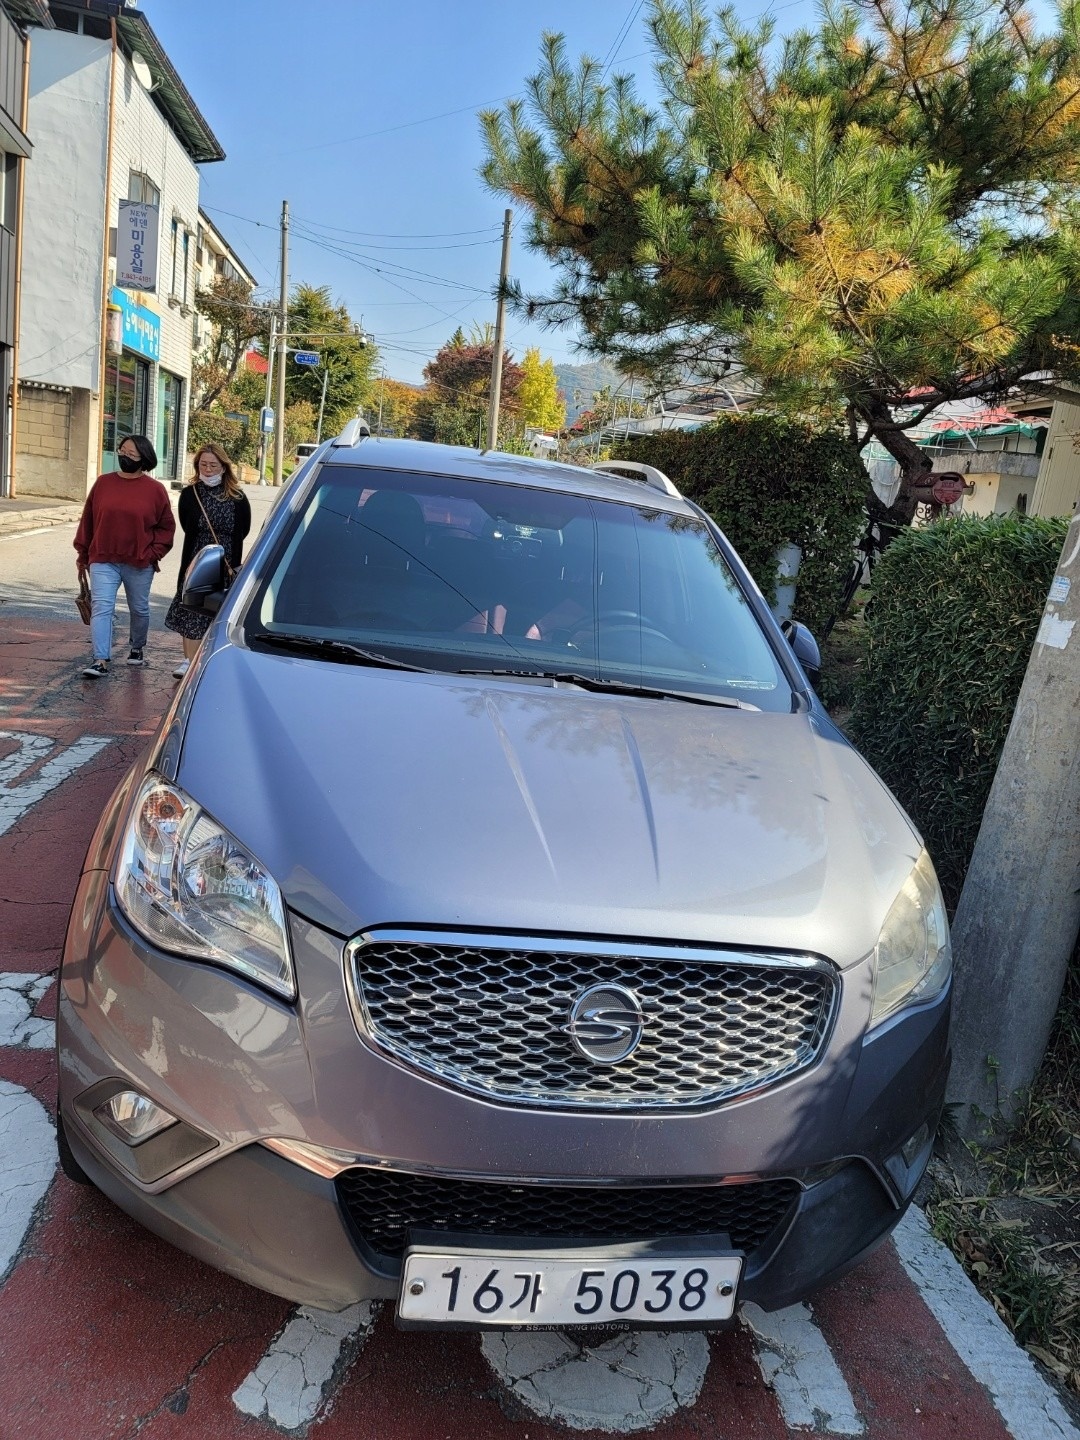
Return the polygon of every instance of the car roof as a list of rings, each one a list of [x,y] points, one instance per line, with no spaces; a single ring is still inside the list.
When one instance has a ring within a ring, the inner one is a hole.
[[[615,475],[571,464],[528,456],[420,441],[368,436],[351,445],[336,445],[324,455],[323,465],[373,468],[442,475],[572,493],[686,515],[698,515],[696,510],[682,495],[666,493],[628,475]]]

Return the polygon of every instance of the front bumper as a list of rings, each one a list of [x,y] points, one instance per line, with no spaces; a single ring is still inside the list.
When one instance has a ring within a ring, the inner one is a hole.
[[[866,977],[847,972],[843,1002],[827,1052],[812,1070],[772,1089],[706,1111],[637,1115],[548,1112],[497,1105],[444,1087],[374,1052],[356,1038],[343,982],[341,940],[293,916],[293,943],[303,999],[293,1008],[225,972],[165,955],[144,944],[114,908],[105,872],[84,874],[72,913],[61,976],[58,1027],[61,1113],[70,1146],[90,1178],[124,1210],[166,1240],[241,1279],[294,1301],[330,1309],[397,1294],[401,1247],[371,1240],[362,1205],[341,1203],[350,1176],[389,1173],[419,1188],[452,1180],[467,1198],[471,1188],[526,1187],[536,1196],[566,1187],[594,1187],[616,1197],[627,1190],[752,1196],[753,1187],[786,1181],[792,1197],[749,1247],[738,1299],[772,1309],[795,1302],[857,1263],[898,1222],[930,1157],[928,1140],[905,1160],[901,1150],[924,1124],[932,1135],[941,1107],[947,1070],[948,997],[896,1017],[865,1040]],[[107,1088],[135,1087],[177,1116],[182,1127],[129,1153],[103,1129],[93,1110]],[[266,1147],[281,1141],[294,1160]],[[428,1213],[413,1222],[431,1230]]]

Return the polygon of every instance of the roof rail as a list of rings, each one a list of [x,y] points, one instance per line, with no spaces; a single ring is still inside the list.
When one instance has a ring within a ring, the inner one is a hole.
[[[589,468],[595,471],[605,472],[624,478],[632,479],[671,496],[680,497],[680,492],[670,479],[661,471],[655,467],[641,462],[617,460],[610,460],[593,463]]]
[[[356,445],[360,439],[370,436],[371,431],[367,421],[362,415],[358,415],[345,424],[340,434],[331,441],[333,447],[351,447]]]

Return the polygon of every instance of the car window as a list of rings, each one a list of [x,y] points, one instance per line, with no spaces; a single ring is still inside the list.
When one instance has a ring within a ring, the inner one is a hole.
[[[252,633],[330,638],[447,671],[498,669],[570,672],[668,690],[733,696],[762,708],[789,709],[792,694],[767,641],[707,527],[695,518],[650,507],[490,482],[327,465],[271,560],[247,616]]]

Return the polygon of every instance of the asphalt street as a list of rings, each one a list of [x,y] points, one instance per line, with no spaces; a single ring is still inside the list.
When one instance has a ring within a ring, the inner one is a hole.
[[[1080,1440],[1064,1404],[931,1233],[919,1211],[910,1212],[889,1244],[815,1301],[769,1316],[746,1306],[734,1328],[718,1334],[441,1334],[398,1331],[391,1312],[358,1305],[338,1316],[293,1306],[208,1269],[138,1227],[95,1190],[74,1186],[55,1169],[53,987],[68,912],[87,843],[110,791],[145,746],[176,689],[171,674],[181,643],[160,624],[176,583],[176,550],[154,582],[148,667],[130,670],[121,663],[105,681],[82,679],[89,637],[74,611],[74,523],[19,526],[0,508],[0,1135],[0,1440],[69,1436],[82,1440],[152,1440],[181,1435],[211,1440],[307,1433],[317,1437],[481,1437],[533,1440],[567,1432],[772,1440],[811,1435],[867,1436],[869,1440]],[[252,489],[256,531],[277,492]]]

